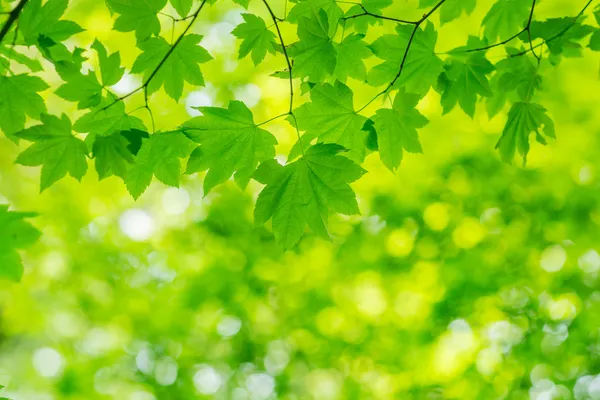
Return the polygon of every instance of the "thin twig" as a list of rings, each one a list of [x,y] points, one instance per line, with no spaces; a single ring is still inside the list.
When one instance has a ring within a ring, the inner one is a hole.
[[[141,86],[126,94],[118,98],[108,105],[99,111],[104,111],[120,101],[122,101],[136,93],[141,90],[145,90],[145,96],[147,99],[147,92],[146,90],[149,84],[170,56],[194,23],[207,1],[208,0],[203,0],[198,9],[190,16],[191,20],[182,33],[173,44],[149,76]],[[188,20],[188,17],[184,18]]]
[[[594,0],[588,0],[587,2],[577,15],[573,17],[572,23],[554,35],[540,43],[518,53],[513,54],[509,56],[509,58],[521,56],[526,54],[531,51],[532,52],[537,48],[542,46],[555,40],[559,38],[572,28],[577,22],[577,21],[584,13],[593,1]]]
[[[304,155],[304,150],[302,142],[300,138],[300,134],[297,125],[297,121],[293,111],[294,90],[293,89],[293,77],[292,64],[290,60],[282,34],[279,25],[279,21],[269,4],[266,0],[262,0],[269,12],[274,23],[288,68],[289,80],[289,88],[290,94],[289,109],[287,114],[291,116],[294,120],[294,124],[300,144],[302,154]]]
[[[370,105],[375,100],[389,91],[400,77],[403,71],[414,38],[421,24],[427,20],[435,11],[441,7],[446,0],[440,0],[430,11],[423,15],[423,17],[415,23],[408,42],[404,53],[402,59],[398,72],[394,78],[384,90],[380,92],[356,112],[360,112]]]
[[[21,12],[25,6],[28,0],[20,0],[16,7],[8,14],[8,18],[0,31],[0,44],[14,23],[18,18]]]

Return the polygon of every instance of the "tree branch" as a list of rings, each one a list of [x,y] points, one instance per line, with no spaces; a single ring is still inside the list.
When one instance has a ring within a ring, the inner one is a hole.
[[[146,90],[149,84],[170,56],[194,23],[207,1],[208,0],[203,0],[199,7],[191,16],[186,18],[191,18],[191,20],[182,33],[173,44],[149,76],[141,86],[126,94],[118,98],[108,105],[99,111],[104,111],[120,101],[122,101],[141,90],[144,90],[146,105],[147,103],[147,92]]]
[[[344,21],[365,16],[370,16],[374,18],[379,19],[391,21],[395,22],[400,23],[415,25],[419,22],[417,21],[411,21],[394,18],[376,14],[369,12],[363,5],[359,3],[354,3],[363,9],[363,13],[345,17],[340,19]]]
[[[374,101],[379,97],[389,91],[400,77],[404,68],[414,38],[421,24],[427,20],[435,11],[441,7],[446,0],[440,0],[430,11],[424,14],[422,18],[415,22],[414,27],[409,38],[398,72],[394,78],[386,88],[374,97],[362,107],[357,111],[360,112],[370,105]]]
[[[289,86],[290,96],[289,109],[287,114],[291,116],[294,120],[294,125],[300,145],[302,154],[304,155],[304,150],[299,131],[297,124],[296,116],[294,115],[293,110],[294,91],[293,88],[293,77],[292,64],[288,55],[286,47],[279,25],[279,21],[269,4],[266,0],[262,0],[268,10],[274,23],[288,68],[289,80]]]
[[[8,18],[0,31],[0,44],[14,23],[18,18],[21,12],[25,6],[28,0],[20,0],[16,7],[8,14]]]
[[[556,34],[547,39],[540,43],[534,46],[530,46],[530,48],[526,50],[520,52],[509,56],[509,58],[521,56],[526,54],[531,51],[532,52],[537,48],[553,41],[559,38],[567,32],[576,24],[578,19],[582,16],[587,9],[589,7],[593,0],[588,0],[587,2],[577,15],[573,17],[572,23]]]

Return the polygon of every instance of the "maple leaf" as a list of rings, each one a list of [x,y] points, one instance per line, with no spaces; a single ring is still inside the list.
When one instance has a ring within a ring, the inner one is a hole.
[[[327,36],[332,36],[335,34],[338,23],[344,14],[337,1],[335,0],[305,0],[297,3],[289,12],[286,18],[287,21],[299,24],[302,18],[318,20],[324,16],[325,32]]]
[[[442,5],[439,10],[440,16],[440,20],[442,24],[452,21],[460,17],[464,12],[468,15],[472,13],[476,6],[476,0],[446,0]],[[439,0],[420,0],[419,5],[420,8],[429,7],[433,7],[439,3]]]
[[[118,31],[125,32],[135,31],[138,42],[144,41],[153,35],[158,35],[160,32],[160,22],[157,15],[166,5],[167,0],[105,0],[110,10],[120,14],[116,20],[113,28]]]
[[[0,205],[0,278],[6,279],[17,282],[20,281],[23,274],[23,267],[21,259],[17,251],[30,246],[36,242],[40,236],[40,232],[24,220],[26,218],[37,216],[33,213],[12,212],[8,210],[8,205]]]
[[[214,107],[197,107],[203,115],[187,121],[183,126],[186,135],[195,142],[200,144],[191,155],[188,164],[187,173],[199,172],[209,169],[204,181],[204,191],[207,195],[212,188],[228,179],[233,175],[240,188],[246,187],[259,162],[274,158],[276,140],[273,135],[257,126],[254,122],[252,112],[241,101],[231,101],[227,109]]]
[[[193,4],[193,0],[169,0],[171,4],[173,7],[182,18],[186,17],[189,13]]]
[[[301,237],[307,224],[316,233],[324,237],[328,236],[326,225],[329,212],[335,212],[347,215],[359,214],[355,194],[349,184],[362,176],[365,171],[349,159],[338,155],[345,148],[335,144],[318,144],[307,149],[303,157],[285,166],[279,165],[274,159],[261,164],[253,177],[266,185],[258,197],[254,214],[256,224],[263,224],[272,218],[272,227],[276,239],[285,250],[293,247]]]
[[[436,81],[443,69],[443,62],[435,53],[435,47],[437,39],[437,34],[432,24],[427,23],[423,29],[419,27],[415,34],[401,74],[395,84],[395,88],[405,87],[408,92],[424,95]],[[383,35],[370,45],[370,48],[376,56],[387,61],[374,67],[369,71],[368,78],[369,84],[376,86],[389,84],[397,75],[413,30],[411,26],[402,25],[396,28],[397,35]]]
[[[463,48],[458,48],[446,62],[446,71],[440,79],[441,84],[442,96],[441,103],[445,114],[451,111],[455,106],[458,103],[463,111],[472,118],[474,117],[475,109],[478,96],[491,97],[493,94],[487,76],[496,69],[487,59],[484,52],[463,53],[457,52]],[[476,38],[471,38],[468,45],[474,47],[480,44]]]
[[[245,22],[237,26],[232,32],[233,35],[242,40],[239,50],[238,58],[241,59],[250,53],[254,64],[257,65],[262,62],[267,52],[275,55],[276,43],[276,35],[268,29],[263,19],[252,14],[245,14],[241,14]]]
[[[492,117],[498,113],[505,104],[512,92],[516,92],[515,100],[519,100],[526,101],[531,98],[535,91],[540,88],[541,80],[537,66],[531,58],[527,57],[508,57],[495,64],[496,73],[489,82],[493,89],[493,97],[486,97],[486,106],[489,116]],[[508,48],[509,55],[518,53],[517,49]]]
[[[498,0],[492,6],[484,18],[482,22],[484,29],[484,36],[489,42],[493,43],[498,40],[505,40],[513,36],[521,28],[526,25],[531,4],[522,0]]]
[[[535,132],[537,141],[542,144],[546,145],[546,140],[539,132],[543,125],[543,135],[553,138],[555,137],[554,126],[553,122],[547,114],[545,108],[538,104],[527,102],[516,102],[509,111],[507,121],[500,138],[496,146],[500,153],[502,160],[508,163],[512,163],[516,150],[523,158],[523,165],[526,165],[527,157],[530,148],[529,139],[531,133]]]
[[[47,114],[40,114],[42,125],[36,125],[18,132],[14,135],[20,138],[34,143],[19,155],[15,162],[27,166],[37,166],[42,165],[41,180],[41,192],[56,182],[68,174],[80,181],[87,171],[86,156],[88,152],[84,142],[71,134],[71,123],[67,116],[63,114],[61,118]]]
[[[37,77],[23,74],[12,76],[0,76],[0,127],[6,135],[10,135],[24,128],[26,115],[37,120],[41,114],[47,110],[43,99],[38,93],[47,89],[48,85],[41,79]]]
[[[189,139],[180,131],[173,131],[169,132],[161,132],[150,135],[148,139],[144,139],[135,159],[134,163],[127,172],[125,179],[126,186],[130,194],[136,199],[145,191],[150,184],[153,176],[165,184],[171,186],[178,187],[181,173],[181,163],[179,159],[188,157],[194,148],[193,142]]]
[[[372,119],[374,123],[374,128],[377,134],[377,142],[381,160],[387,168],[394,172],[399,165],[403,158],[403,151],[407,151],[413,153],[421,153],[422,149],[418,137],[417,129],[425,126],[429,121],[415,108],[419,100],[419,96],[414,94],[408,94],[400,90],[395,98],[391,109],[380,109]]]
[[[119,82],[123,75],[125,70],[120,65],[120,54],[117,52],[108,55],[105,47],[97,40],[95,40],[91,47],[98,53],[102,84],[105,87],[114,85]]]
[[[102,86],[98,81],[96,75],[93,71],[89,71],[85,74],[82,74],[78,66],[72,63],[63,63],[56,66],[62,79],[67,81],[57,89],[55,93],[63,99],[74,102],[78,102],[78,108],[81,109],[92,107],[98,105],[102,99]]]
[[[3,66],[7,68],[2,73],[6,72],[10,64],[8,60],[14,61],[29,68],[31,72],[38,72],[43,70],[41,63],[37,60],[29,57],[19,52],[13,47],[8,47],[0,46],[0,57],[0,66],[1,68]],[[2,63],[5,59],[2,57],[6,57],[6,64]]]
[[[170,44],[162,37],[151,38],[138,44],[143,53],[138,56],[133,65],[131,73],[144,73],[145,82],[154,74],[147,88],[149,93],[156,92],[163,84],[167,94],[175,100],[179,100],[183,92],[184,82],[199,86],[204,86],[204,79],[198,64],[206,62],[212,59],[206,50],[198,44],[202,39],[202,35],[188,34],[183,37],[166,60],[162,61],[171,48]],[[163,63],[157,73],[153,74],[161,62]]]
[[[139,118],[130,115],[125,112],[125,106],[123,102],[114,103],[111,99],[104,99],[98,106],[92,109],[77,120],[74,125],[74,130],[81,133],[88,133],[98,135],[107,135],[117,131],[121,131],[133,129],[146,130],[145,126]]]
[[[93,156],[95,160],[95,166],[100,180],[104,179],[114,174],[115,175],[125,179],[128,170],[135,160],[135,156],[138,152],[141,146],[143,139],[148,139],[149,135],[147,132],[135,129],[127,131],[118,131],[106,136],[95,136],[92,146]]]
[[[590,40],[588,46],[591,50],[596,51],[600,51],[600,29],[596,29],[590,38]]]
[[[328,83],[316,85],[310,90],[311,102],[304,104],[294,111],[299,129],[311,138],[317,138],[324,143],[338,143],[350,151],[347,157],[358,162],[364,160],[366,145],[366,132],[362,128],[367,119],[354,111],[353,94],[349,87],[337,80],[334,86]],[[289,155],[293,158],[298,152],[294,152]]]
[[[343,39],[341,43],[334,43],[337,55],[337,62],[334,72],[334,76],[340,81],[344,82],[350,77],[364,81],[367,77],[367,72],[363,60],[373,55],[367,44],[363,41],[364,35],[356,34],[350,34]]]
[[[76,22],[65,20],[59,20],[66,10],[68,4],[68,0],[49,0],[42,6],[42,0],[29,0],[19,17],[19,31],[22,35],[26,45],[39,45],[38,41],[40,36],[49,38],[56,42],[61,42],[69,38],[74,34],[84,31]]]
[[[298,35],[300,41],[292,45],[289,49],[289,55],[293,58],[294,62],[293,72],[295,77],[307,77],[312,81],[320,81],[334,72],[336,66],[337,54],[332,41],[328,35],[328,26],[327,17],[322,9],[317,19],[313,18],[301,17],[298,23]]]
[[[570,17],[564,17],[562,18],[553,18],[542,21],[532,21],[531,26],[531,40],[540,39],[544,40],[552,56],[551,60],[554,64],[558,63],[559,56],[563,55],[571,57],[580,57],[583,46],[577,42],[587,36],[595,30],[591,25],[584,25],[579,21],[575,21]],[[524,42],[529,43],[529,36],[526,31],[518,37]]]

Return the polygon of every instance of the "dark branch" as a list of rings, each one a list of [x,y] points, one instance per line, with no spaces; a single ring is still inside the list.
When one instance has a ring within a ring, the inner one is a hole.
[[[357,111],[359,112],[363,110],[368,106],[376,99],[389,91],[400,77],[403,71],[414,38],[421,24],[427,20],[435,11],[441,7],[446,0],[440,0],[430,11],[423,15],[421,19],[415,22],[414,27],[412,31],[403,56],[398,72],[394,78],[384,90],[379,93],[374,97],[360,109]]]
[[[361,17],[365,16],[369,16],[378,19],[386,20],[395,22],[400,23],[416,25],[419,21],[412,21],[399,19],[385,16],[376,14],[369,12],[360,2],[355,4],[362,8],[363,12],[359,14],[347,16],[340,19],[344,21]]]
[[[126,94],[118,98],[108,105],[102,109],[102,111],[109,108],[120,101],[124,100],[134,94],[144,89],[146,105],[147,103],[147,92],[146,90],[149,84],[159,71],[166,61],[170,56],[194,23],[207,1],[208,0],[203,0],[199,7],[190,17],[186,17],[186,19],[191,18],[190,22],[182,33],[173,44],[169,49],[165,55],[157,65],[156,67],[141,86]]]
[[[0,31],[0,44],[4,38],[9,31],[12,26],[18,18],[21,12],[25,6],[28,0],[20,0],[16,7],[8,14],[8,18]]]
[[[587,9],[589,7],[593,0],[588,0],[587,2],[577,15],[573,17],[571,24],[565,27],[565,28],[541,43],[534,46],[532,46],[528,49],[512,55],[511,54],[509,58],[521,56],[526,54],[531,51],[532,53],[536,48],[540,47],[557,39],[564,35],[567,32],[576,24],[578,19],[582,16]]]

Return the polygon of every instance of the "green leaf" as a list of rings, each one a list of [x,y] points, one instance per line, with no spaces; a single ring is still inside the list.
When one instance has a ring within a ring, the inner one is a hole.
[[[179,100],[183,92],[184,81],[197,86],[204,86],[204,79],[198,64],[206,62],[212,59],[206,50],[198,44],[202,39],[202,35],[190,34],[183,37],[167,59],[163,62],[164,57],[171,50],[171,46],[163,37],[151,38],[138,45],[143,51],[134,62],[131,73],[144,73],[144,80],[147,81],[162,62],[160,69],[154,75],[147,88],[149,93],[156,92],[163,84],[167,94],[175,100]]]
[[[189,139],[180,131],[173,131],[171,132],[163,132],[152,134],[149,138],[142,141],[142,145],[136,157],[133,165],[128,171],[125,178],[125,183],[130,194],[136,199],[145,191],[150,184],[153,176],[165,184],[170,186],[179,187],[181,172],[181,163],[179,159],[188,157],[194,148],[193,142]]]
[[[203,115],[192,119],[186,122],[183,127],[186,135],[195,142],[201,145],[193,151],[187,166],[187,173],[199,172],[209,169],[204,181],[204,191],[207,195],[213,187],[225,181],[234,175],[236,181],[241,188],[245,188],[259,163],[275,157],[275,145],[277,141],[273,135],[257,126],[254,122],[252,112],[240,101],[230,101],[228,109],[212,107],[197,107]]]
[[[19,17],[19,31],[24,37],[25,44],[30,45],[38,45],[38,36],[42,35],[52,39],[54,42],[61,42],[66,40],[75,34],[84,31],[76,22],[58,19],[65,13],[68,4],[68,0],[49,0],[42,6],[42,0],[29,0],[21,13]]]
[[[264,58],[267,52],[275,55],[276,43],[276,35],[268,29],[263,19],[252,14],[241,14],[245,22],[237,26],[232,32],[233,35],[242,40],[239,50],[238,58],[242,59],[251,52],[251,57],[255,65],[258,65]]]
[[[326,36],[333,36],[336,31],[338,23],[344,14],[336,0],[305,0],[297,2],[295,6],[288,13],[286,20],[292,23],[300,23],[301,19],[304,18],[316,20],[320,20],[324,14],[326,27],[325,28]]]
[[[494,66],[487,60],[484,52],[474,52],[472,53],[455,53],[447,60],[445,76],[446,79],[441,100],[444,114],[450,112],[458,103],[465,113],[472,118],[474,117],[475,109],[478,96],[491,97],[493,94],[487,76],[495,70]]]
[[[531,6],[531,2],[520,0],[497,0],[492,6],[484,18],[482,22],[484,29],[484,36],[490,43],[494,43],[498,40],[505,40],[513,36],[522,28],[526,25]]]
[[[42,71],[43,68],[38,60],[30,58],[24,54],[20,53],[13,47],[8,47],[0,46],[0,55],[5,56],[6,58],[14,61],[29,68],[31,72],[37,72]]]
[[[106,99],[89,112],[78,119],[74,125],[74,130],[81,133],[89,133],[99,135],[107,135],[119,131],[124,131],[132,129],[146,130],[146,128],[139,118],[126,114],[125,109],[125,104],[121,101],[115,102],[110,99]]]
[[[501,137],[496,146],[500,153],[502,160],[508,163],[512,163],[516,150],[523,158],[523,165],[525,165],[527,160],[527,155],[530,149],[529,138],[531,133],[535,132],[537,141],[543,144],[547,144],[544,138],[540,133],[540,128],[544,127],[543,132],[545,136],[555,138],[554,126],[553,122],[547,114],[545,108],[538,104],[526,102],[516,102],[512,107],[508,114],[508,118]]]
[[[591,50],[596,51],[600,51],[600,29],[596,29],[598,30],[595,30],[590,39],[589,45],[588,46]]]
[[[541,78],[539,74],[539,70],[532,57],[508,57],[495,64],[496,73],[489,82],[493,90],[493,97],[486,97],[486,106],[489,116],[492,117],[498,113],[505,104],[509,97],[514,97],[515,101],[521,100],[526,101],[532,97],[536,90],[540,88],[541,82]],[[517,50],[509,48],[509,54],[515,54]],[[511,96],[512,92],[516,92],[516,96]]]
[[[167,0],[106,0],[107,6],[113,11],[120,14],[114,24],[114,29],[118,31],[125,32],[135,31],[138,42],[144,41],[153,35],[157,36],[160,32],[160,22],[157,15],[166,5]]]
[[[16,133],[17,137],[34,143],[19,155],[16,162],[27,166],[37,166],[42,165],[41,182],[41,192],[56,182],[68,174],[80,181],[87,171],[87,164],[86,159],[87,149],[83,141],[73,136],[71,130],[71,123],[67,116],[63,114],[61,118],[42,113],[40,117],[43,124],[31,127]]]
[[[170,0],[170,2],[173,7],[182,18],[185,18],[189,13],[193,4],[193,0]]]
[[[0,278],[6,279],[17,282],[20,281],[23,274],[23,266],[17,250],[26,248],[34,244],[40,238],[40,232],[31,225],[25,221],[25,219],[37,215],[32,213],[21,213],[8,211],[8,205],[0,205]]]
[[[403,91],[399,91],[395,98],[391,109],[380,109],[372,119],[374,122],[374,127],[377,134],[377,141],[381,160],[388,169],[394,172],[400,164],[403,158],[403,151],[407,151],[413,153],[421,153],[422,149],[418,137],[417,129],[425,126],[429,121],[415,108],[418,103],[419,99],[418,95],[404,93]]]
[[[254,216],[257,224],[263,224],[272,218],[272,225],[275,238],[283,248],[288,249],[294,246],[303,234],[306,224],[318,235],[327,237],[327,221],[330,211],[352,216],[359,213],[355,195],[349,184],[361,177],[365,171],[347,158],[337,155],[344,150],[342,146],[334,144],[318,144],[307,149],[303,157],[285,166],[281,166],[274,160],[268,161],[260,165],[255,175],[256,179],[267,185],[261,192],[257,200]]]
[[[102,83],[103,86],[112,86],[119,82],[124,73],[124,68],[120,66],[120,55],[118,51],[109,56],[104,46],[97,40],[95,40],[91,47],[97,52],[99,60]]]
[[[531,25],[531,40],[539,39],[543,39],[546,43],[551,54],[555,56],[562,55],[573,57],[581,56],[582,44],[577,43],[595,30],[592,26],[581,24],[581,21],[574,21],[572,17],[565,17],[561,18],[554,18],[543,21],[533,21]],[[519,38],[524,42],[529,44],[529,36],[526,31]]]
[[[115,132],[107,136],[97,136],[93,143],[93,155],[95,159],[95,166],[100,180],[108,177],[114,174],[115,175],[125,179],[128,170],[135,160],[135,156],[139,150],[143,139],[149,138],[148,132],[134,129],[129,131]]]
[[[333,73],[336,67],[337,55],[335,48],[332,41],[328,35],[328,26],[327,17],[321,9],[321,14],[316,18],[301,17],[298,24],[298,35],[300,41],[292,45],[289,49],[289,54],[292,58],[294,62],[293,71],[294,76],[302,78],[306,77],[313,82],[317,82],[321,81]]]
[[[44,100],[38,93],[47,89],[48,85],[40,78],[23,74],[14,76],[0,77],[0,127],[6,135],[10,135],[24,128],[26,115],[35,119],[39,119],[41,113],[46,111]]]
[[[240,5],[246,9],[248,9],[249,3],[250,0],[233,0],[233,2],[239,5]]]
[[[334,43],[337,54],[337,62],[334,72],[334,76],[339,80],[344,82],[350,77],[364,81],[367,79],[367,71],[363,59],[369,58],[372,54],[366,43],[362,40],[365,36],[357,34],[350,34],[343,39],[341,43]]]
[[[359,163],[364,159],[367,133],[362,128],[367,119],[355,112],[353,101],[353,94],[349,87],[338,81],[333,85],[326,83],[314,86],[310,92],[312,102],[304,104],[295,110],[295,114],[299,129],[306,132],[305,134],[312,138],[319,138],[320,142],[340,144],[350,151],[347,157]],[[293,153],[289,157],[297,155]]]
[[[98,81],[96,75],[93,71],[88,71],[87,74],[82,74],[77,65],[70,63],[62,63],[57,66],[57,70],[66,83],[59,87],[55,93],[59,96],[66,100],[74,102],[78,102],[78,109],[89,108],[98,105],[102,99],[102,86]]]
[[[446,0],[439,9],[440,19],[442,24],[452,21],[460,17],[464,12],[468,15],[472,13],[475,9],[477,0]],[[428,7],[433,7],[439,3],[439,0],[420,0],[419,7],[423,8]],[[520,0],[525,1],[527,0]]]
[[[425,95],[435,83],[438,77],[443,71],[443,62],[435,53],[435,48],[437,37],[433,24],[427,23],[424,29],[420,28],[416,32],[401,74],[395,84],[395,88],[405,87],[408,92]],[[400,25],[396,27],[397,35],[383,35],[369,46],[376,56],[387,61],[374,67],[369,71],[368,79],[369,84],[377,86],[390,84],[397,75],[408,43],[413,31],[413,27],[405,25]]]

